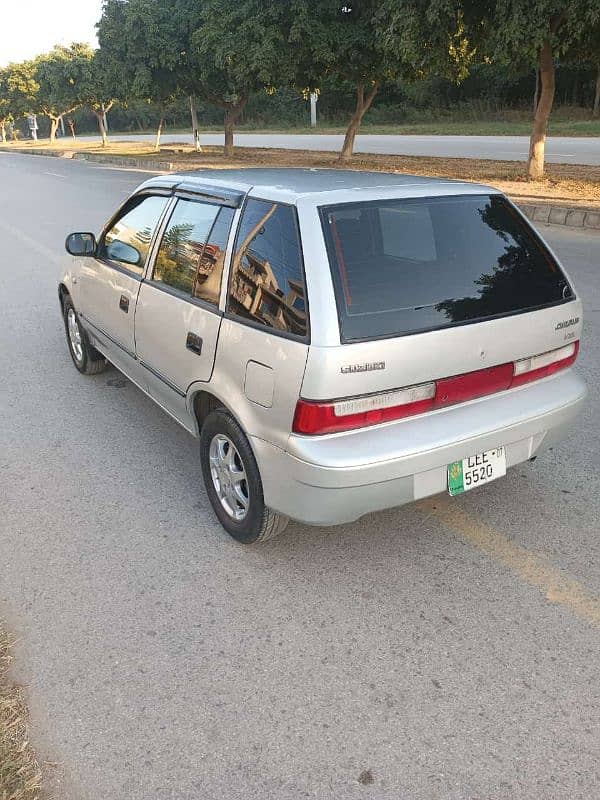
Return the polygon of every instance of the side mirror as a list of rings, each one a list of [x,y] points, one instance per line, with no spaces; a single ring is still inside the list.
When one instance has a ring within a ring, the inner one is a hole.
[[[67,251],[70,255],[79,257],[92,256],[96,253],[96,241],[93,233],[86,232],[84,233],[77,232],[69,234],[66,240],[65,245]]]
[[[105,246],[106,255],[109,259],[134,266],[139,266],[142,262],[142,256],[139,250],[127,243],[115,239]]]

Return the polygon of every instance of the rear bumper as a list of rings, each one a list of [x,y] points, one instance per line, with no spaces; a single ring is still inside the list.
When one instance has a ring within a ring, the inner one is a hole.
[[[524,387],[413,418],[352,432],[315,437],[290,436],[287,452],[256,437],[252,442],[262,476],[265,500],[268,506],[299,521],[315,525],[331,525],[353,521],[369,512],[397,506],[445,491],[447,484],[447,465],[456,460],[503,445],[506,449],[507,467],[527,460],[563,437],[580,410],[586,395],[586,385],[573,369]]]

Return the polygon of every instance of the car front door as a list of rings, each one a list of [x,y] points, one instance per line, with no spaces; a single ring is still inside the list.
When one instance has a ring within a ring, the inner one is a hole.
[[[147,379],[150,392],[170,413],[189,427],[185,401],[187,389],[192,382],[211,380],[222,314],[219,305],[226,247],[235,212],[233,207],[208,200],[179,197],[167,221],[150,271],[139,290],[135,321],[136,354],[140,363],[148,372]]]
[[[170,197],[151,194],[142,194],[134,197],[123,207],[105,229],[99,240],[95,258],[81,259],[80,282],[80,305],[79,312],[91,333],[102,342],[103,348],[110,353],[110,358],[121,364],[135,358],[134,320],[136,303],[140,285],[153,238]]]

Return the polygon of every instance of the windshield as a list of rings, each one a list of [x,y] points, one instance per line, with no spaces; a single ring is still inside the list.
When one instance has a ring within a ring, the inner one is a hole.
[[[532,229],[504,197],[497,195],[461,195],[400,200],[382,200],[322,207],[321,216],[334,283],[343,342],[402,335],[487,319],[531,310],[573,299],[573,293],[555,260]]]

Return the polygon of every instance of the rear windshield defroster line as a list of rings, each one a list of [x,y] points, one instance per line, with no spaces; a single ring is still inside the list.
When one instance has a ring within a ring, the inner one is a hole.
[[[335,290],[343,342],[398,336],[481,321],[542,308],[571,300],[574,295],[561,269],[535,232],[502,195],[460,195],[428,198],[359,202],[321,207],[320,212]]]

